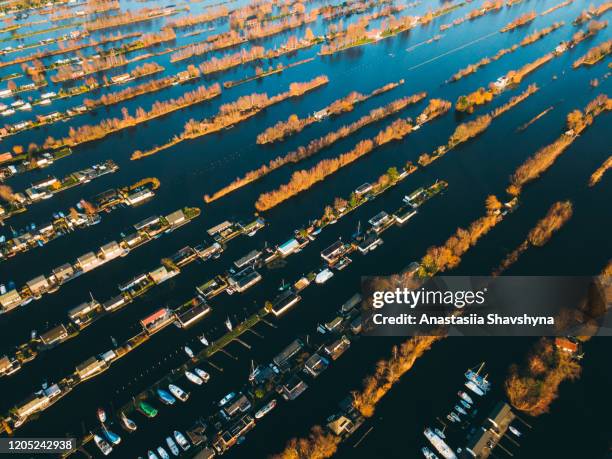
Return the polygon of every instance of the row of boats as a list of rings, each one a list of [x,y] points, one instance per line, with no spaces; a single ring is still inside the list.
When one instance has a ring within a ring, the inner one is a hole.
[[[444,432],[436,428],[434,429],[427,427],[423,433],[432,445],[436,452],[426,446],[421,449],[423,454],[426,459],[439,459],[438,453],[445,459],[457,459],[456,453],[445,441],[446,436]],[[479,396],[483,396],[492,388],[486,374],[482,377],[481,373],[485,365],[484,361],[475,372],[474,369],[468,369],[464,375],[466,379],[464,385],[472,393]],[[452,423],[460,423],[463,421],[462,416],[468,416],[474,405],[474,399],[466,391],[458,391],[457,394],[459,398],[451,411],[445,418]],[[461,448],[456,451],[461,452]]]
[[[107,456],[113,452],[113,446],[118,445],[121,441],[121,437],[103,427],[102,431],[105,438],[95,433],[93,437],[95,443],[102,453],[103,455]],[[181,451],[187,451],[191,446],[191,445],[184,435],[179,431],[174,431],[173,436],[169,436],[165,439],[168,450],[175,456],[179,456]],[[147,459],[170,459],[170,455],[163,446],[158,446],[155,451],[151,450],[147,451]]]
[[[107,422],[107,414],[101,407],[97,411],[97,417],[100,422],[102,427],[101,431],[102,435],[94,434],[93,438],[95,443],[98,448],[105,456],[110,454],[113,450],[113,446],[119,445],[121,441],[121,437],[108,429],[105,423]],[[170,406],[175,404],[178,398],[181,402],[186,402],[189,398],[190,393],[184,390],[176,384],[168,384],[168,390],[161,388],[156,389],[157,396],[162,403]],[[170,437],[166,438],[167,447],[174,456],[178,456],[180,451],[176,443],[185,451],[191,446],[185,437],[178,431],[174,431],[174,437],[176,442]],[[210,380],[210,375],[205,371],[196,367],[192,371],[186,370],[184,374],[188,380],[197,385],[202,385]],[[147,417],[150,418],[157,416],[158,410],[143,400],[138,404],[138,410]],[[137,426],[136,422],[126,416],[124,412],[120,412],[120,419],[123,426],[128,432],[133,432],[137,430]],[[148,451],[147,455],[149,459],[167,459],[171,457],[161,445],[154,451]]]
[[[182,433],[178,431],[174,431],[173,434],[174,439],[170,436],[166,437],[165,441],[169,451],[171,452],[173,456],[178,456],[181,451],[178,446],[184,451],[187,451],[191,446],[187,439]],[[147,451],[147,459],[170,459],[170,456],[166,450],[163,446],[158,446],[155,451],[151,450]]]

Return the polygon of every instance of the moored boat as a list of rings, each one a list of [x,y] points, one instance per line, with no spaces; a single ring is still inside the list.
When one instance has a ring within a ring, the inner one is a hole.
[[[185,370],[184,374],[188,380],[197,385],[202,385],[204,381],[198,376],[195,374],[187,370]]]
[[[509,430],[516,436],[518,437],[522,435],[520,431],[513,426],[509,426]]]
[[[230,392],[222,398],[218,404],[219,407],[223,407],[225,405],[230,401],[236,396],[236,393],[234,392]]]
[[[105,412],[102,408],[98,408],[97,412],[97,416],[98,418],[101,423],[105,423],[107,419],[106,413]]]
[[[465,386],[477,395],[483,396],[485,392],[472,381],[466,381],[465,384]]]
[[[205,336],[206,335],[201,335],[199,338],[200,342],[205,346],[208,346],[209,344],[209,342]]]
[[[159,455],[161,459],[170,459],[170,457],[163,447],[159,446],[157,448],[157,452]]]
[[[195,367],[194,370],[195,373],[202,379],[204,383],[206,383],[210,380],[210,376],[209,373],[199,368]]]
[[[277,403],[276,399],[273,399],[259,410],[255,413],[255,418],[258,419],[262,418],[272,410],[274,409]]]
[[[133,431],[132,432],[137,430],[137,426],[135,422],[127,417],[122,411],[120,416],[122,423],[126,430],[131,431]]]
[[[180,451],[177,445],[170,435],[169,437],[166,437],[166,442],[169,449],[172,453],[174,456],[178,456],[180,453]]]
[[[172,396],[169,392],[163,389],[159,388],[157,390],[157,394],[160,400],[163,403],[167,405],[174,405],[176,401],[176,398]]]
[[[186,392],[178,386],[171,383],[168,387],[173,396],[179,399],[180,401],[185,402],[187,401],[189,397],[189,393]]]
[[[149,450],[147,453],[147,455],[148,459],[159,459],[158,457],[153,451]]]
[[[455,411],[456,411],[461,414],[466,415],[467,415],[467,413],[461,406],[457,405],[454,406]]]
[[[107,456],[111,453],[113,448],[111,446],[108,442],[98,435],[96,434],[95,433],[93,438],[96,445],[99,448],[103,455]]]
[[[184,451],[188,450],[191,446],[188,441],[182,433],[178,431],[174,431],[173,434],[176,441],[179,445]]]
[[[103,432],[108,441],[112,443],[113,445],[117,445],[121,443],[121,437],[113,432],[105,428],[104,427]]]
[[[468,403],[471,404],[473,404],[473,399],[466,393],[462,391],[459,391],[458,393],[459,397],[460,397]]]
[[[141,401],[139,405],[139,407],[142,413],[146,416],[150,418],[154,417],[158,414],[158,410],[147,403],[143,401]]]
[[[322,284],[326,282],[334,275],[332,271],[326,268],[318,273],[315,278],[315,282],[318,284]]]
[[[465,374],[466,380],[473,382],[477,386],[484,392],[487,392],[490,388],[490,383],[487,379],[486,374],[484,377],[480,375],[480,373],[484,367],[485,363],[483,361],[476,372],[473,371],[473,369],[468,369]]]
[[[184,350],[186,354],[187,354],[189,358],[193,358],[194,356],[194,354],[191,348],[187,346],[184,346]]]
[[[457,457],[453,450],[436,434],[429,428],[427,428],[423,431],[425,436],[439,453],[446,459],[457,459]]]

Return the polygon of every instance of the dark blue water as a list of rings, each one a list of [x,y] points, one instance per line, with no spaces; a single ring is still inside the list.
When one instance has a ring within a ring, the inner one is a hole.
[[[203,215],[190,224],[67,284],[58,292],[0,318],[0,355],[28,339],[31,329],[41,331],[66,320],[66,311],[87,299],[90,292],[101,302],[117,294],[116,284],[158,265],[160,259],[187,245],[195,245],[206,239],[206,229],[226,219],[249,219],[258,195],[287,181],[293,172],[350,149],[361,139],[371,137],[394,118],[418,115],[425,104],[414,105],[385,121],[371,125],[300,164],[286,167],[207,206],[201,198],[259,165],[357,119],[371,109],[420,90],[451,101],[544,54],[578,30],[571,23],[585,5],[578,1],[509,34],[492,34],[525,11],[549,9],[556,1],[527,1],[445,31],[440,41],[405,51],[439,33],[438,27],[477,6],[476,2],[430,24],[378,43],[320,59],[315,47],[278,59],[287,63],[314,56],[315,61],[223,92],[223,96],[76,148],[72,156],[55,163],[51,168],[18,176],[7,182],[15,190],[24,190],[29,183],[50,173],[58,177],[110,158],[120,165],[119,172],[57,195],[8,221],[13,228],[47,220],[52,213],[109,188],[126,185],[150,175],[162,181],[155,199],[141,207],[121,209],[103,217],[102,223],[0,264],[0,281],[14,280],[17,285],[118,237],[121,231],[151,214],[165,214],[184,206],[201,206]],[[421,257],[429,246],[442,243],[458,226],[466,225],[483,213],[483,201],[491,193],[502,197],[510,174],[528,156],[560,135],[567,112],[584,106],[600,92],[609,92],[605,63],[572,71],[571,63],[593,46],[610,38],[607,29],[528,76],[518,89],[505,93],[470,117],[499,106],[534,81],[542,90],[495,121],[485,134],[454,151],[339,222],[281,268],[263,271],[264,280],[245,294],[214,298],[212,314],[188,332],[169,327],[116,363],[104,374],[83,384],[20,431],[19,435],[62,436],[68,433],[79,436],[95,426],[96,407],[117,408],[186,359],[181,349],[186,343],[199,351],[196,335],[221,336],[226,316],[237,321],[273,297],[282,279],[289,281],[320,266],[319,252],[341,236],[348,238],[357,225],[382,210],[393,211],[406,193],[441,178],[449,182],[447,193],[428,202],[408,225],[385,232],[383,246],[367,257],[355,256],[353,264],[322,287],[306,289],[298,306],[279,321],[276,329],[261,327],[263,338],[247,337],[251,351],[233,343],[227,350],[239,360],[216,355],[212,360],[223,372],[210,368],[212,380],[203,390],[194,390],[189,404],[165,410],[152,422],[141,421],[139,431],[126,439],[113,456],[134,457],[159,444],[174,427],[184,429],[211,412],[213,401],[244,384],[251,359],[265,363],[296,337],[314,333],[317,322],[332,319],[335,310],[358,289],[361,275],[394,273]],[[449,114],[405,138],[377,150],[307,191],[263,214],[269,225],[253,238],[234,239],[219,260],[188,266],[181,274],[115,314],[103,318],[74,339],[40,355],[13,377],[0,379],[0,408],[3,412],[38,388],[43,381],[53,382],[72,372],[77,364],[112,347],[111,335],[121,342],[139,331],[138,320],[161,306],[176,306],[194,295],[194,287],[228,268],[231,262],[252,249],[288,240],[293,230],[319,215],[335,196],[346,196],[363,182],[374,180],[390,166],[399,166],[444,143],[458,123],[468,117]],[[589,176],[609,155],[610,116],[603,115],[567,150],[543,177],[525,189],[520,208],[469,251],[453,274],[487,274],[519,243],[555,200],[572,199],[575,215],[545,247],[526,252],[507,274],[597,274],[610,257],[610,177],[592,189],[585,187]],[[485,340],[458,338],[438,343],[379,405],[370,435],[355,449],[350,441],[340,450],[343,457],[418,457],[423,442],[422,429],[448,408],[464,369],[486,359],[499,397],[509,365],[523,360],[533,340]],[[514,457],[599,458],[608,449],[611,376],[606,339],[595,339],[587,345],[582,379],[564,384],[550,414],[531,421],[533,428]],[[312,425],[323,422],[342,398],[373,370],[376,360],[389,354],[392,342],[380,339],[361,339],[299,399],[289,404],[283,403],[248,436],[248,441],[228,454],[232,457],[262,457],[280,450],[290,437],[305,434]],[[273,95],[286,90],[292,81],[305,81],[323,73],[330,78],[329,84],[298,99],[283,102],[232,129],[181,144],[142,161],[129,161],[132,152],[164,142],[180,131],[189,118],[200,119],[215,114],[220,105],[256,91]],[[264,147],[254,144],[257,133],[294,113],[304,116],[353,90],[367,93],[383,84],[405,78],[406,84],[357,106],[353,112],[315,125],[283,142]],[[237,79],[254,73],[254,63],[183,86],[176,86],[38,130],[12,136],[3,141],[2,152],[17,144],[42,143],[47,136],[62,137],[69,128],[119,115],[123,106],[131,110],[175,97],[200,84]],[[520,41],[527,34],[563,19],[567,24],[535,44],[519,50],[453,85],[443,84],[456,70]],[[101,91],[57,102],[34,113],[64,110],[100,95]],[[202,62],[204,55],[172,65],[169,54],[156,59],[172,74],[189,64]],[[553,104],[556,108],[522,134],[515,129]],[[261,40],[261,45],[273,48],[293,33],[303,35],[305,28]],[[148,32],[158,30],[165,20],[157,20],[120,29]],[[442,3],[429,0],[403,14],[419,14]],[[205,34],[184,39],[179,31],[176,46],[204,39]],[[122,8],[136,9],[154,3],[122,2]],[[310,25],[316,35],[324,31],[323,21]],[[9,123],[33,116],[18,112]],[[588,83],[595,77],[602,81],[596,91]],[[220,20],[214,33],[226,30],[227,24]],[[190,4],[195,15],[206,5]],[[16,66],[3,69],[3,74],[19,71]],[[11,59],[30,50],[3,56]]]

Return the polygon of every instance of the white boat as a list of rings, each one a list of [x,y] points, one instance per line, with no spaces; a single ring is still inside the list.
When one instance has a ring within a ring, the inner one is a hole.
[[[188,380],[197,385],[202,385],[204,381],[198,376],[195,374],[187,370],[185,370],[184,374]]]
[[[22,105],[17,109],[24,111],[31,110],[32,109],[32,105],[30,103],[26,103]]]
[[[439,430],[438,428],[434,428],[434,431],[440,438],[445,439],[446,437],[443,431]]]
[[[520,437],[522,435],[520,431],[514,427],[513,426],[509,426],[509,429],[515,436]]]
[[[457,393],[459,397],[467,402],[467,403],[472,404],[474,403],[472,398],[466,393],[462,391],[460,391]]]
[[[3,116],[9,116],[15,113],[15,110],[9,108],[9,109],[2,111],[1,114]]]
[[[209,344],[208,340],[206,339],[205,335],[201,335],[199,338],[200,342],[205,346],[208,346]]]
[[[194,354],[191,348],[187,346],[184,346],[184,350],[186,354],[187,354],[189,358],[193,358],[194,356]]]
[[[454,406],[455,411],[456,411],[461,414],[466,415],[467,415],[467,413],[461,406],[457,405]]]
[[[222,398],[218,404],[219,407],[223,407],[225,405],[230,401],[236,396],[236,393],[235,392],[231,392]]]
[[[188,450],[191,446],[185,437],[182,433],[178,431],[174,431],[173,435],[176,441],[179,445],[184,451]]]
[[[430,428],[426,428],[424,431],[425,436],[439,453],[446,459],[457,459],[457,457],[453,450],[445,443],[443,439],[433,432]]]
[[[147,455],[148,459],[159,459],[157,455],[152,451],[149,450],[147,453]]]
[[[229,330],[227,331],[231,331],[233,330],[233,326],[229,318],[230,317],[227,317],[225,322],[226,328]]]
[[[171,383],[168,387],[170,391],[175,397],[183,402],[187,401],[189,397],[189,393],[186,392],[178,386]]]
[[[97,416],[100,422],[102,423],[106,422],[107,417],[105,412],[102,408],[98,408],[97,412]]]
[[[467,381],[466,383],[465,381],[465,386],[477,395],[483,396],[484,394],[483,390],[476,385],[473,381]]]
[[[275,408],[277,402],[275,398],[255,413],[254,417],[257,419],[263,418],[266,415],[272,410]]]
[[[94,441],[96,445],[105,456],[109,455],[112,451],[113,448],[112,448],[108,442],[98,435],[94,433]]]
[[[170,459],[170,457],[163,447],[159,446],[158,448],[157,446],[157,452],[159,455],[161,459]]]
[[[451,414],[449,414],[445,417],[451,422],[457,422],[457,420],[452,416],[451,415]],[[455,413],[451,413],[453,414]]]
[[[426,459],[439,459],[437,455],[427,447],[423,447],[421,450],[423,454]]]
[[[490,383],[487,379],[486,374],[483,378],[480,374],[485,364],[483,361],[476,372],[473,371],[473,369],[468,369],[465,374],[466,380],[471,381],[480,388],[483,392],[487,392],[490,388]]]
[[[464,400],[460,400],[461,405],[466,409],[468,410],[472,408],[472,406]]]
[[[334,275],[332,271],[326,268],[317,274],[315,278],[315,282],[318,284],[322,284],[326,282]]]
[[[169,449],[171,451],[174,456],[178,456],[180,453],[180,451],[174,440],[173,441],[172,437],[166,437],[166,442]]]
[[[15,107],[15,108],[23,106],[26,103],[22,100],[17,100],[9,104],[12,106],[10,107]]]
[[[132,431],[132,432],[137,430],[137,426],[135,422],[127,417],[122,411],[120,417],[123,425],[128,431]]]
[[[202,379],[204,383],[207,383],[210,379],[210,374],[205,371],[199,368],[195,367],[194,370],[195,373]]]
[[[452,412],[449,414],[452,419],[456,422],[461,422],[461,420],[459,416],[454,412]]]

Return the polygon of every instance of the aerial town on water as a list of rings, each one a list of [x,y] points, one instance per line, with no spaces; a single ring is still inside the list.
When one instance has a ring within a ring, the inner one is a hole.
[[[28,451],[33,457],[150,459],[231,457],[288,459],[361,458],[608,458],[612,451],[609,337],[586,305],[569,313],[585,327],[557,336],[461,336],[448,332],[377,337],[368,332],[366,280],[381,275],[420,287],[443,276],[589,276],[604,291],[604,315],[612,305],[612,157],[609,152],[612,0],[179,0],[2,0],[0,8],[0,449],[27,439],[71,439],[65,450]]]

